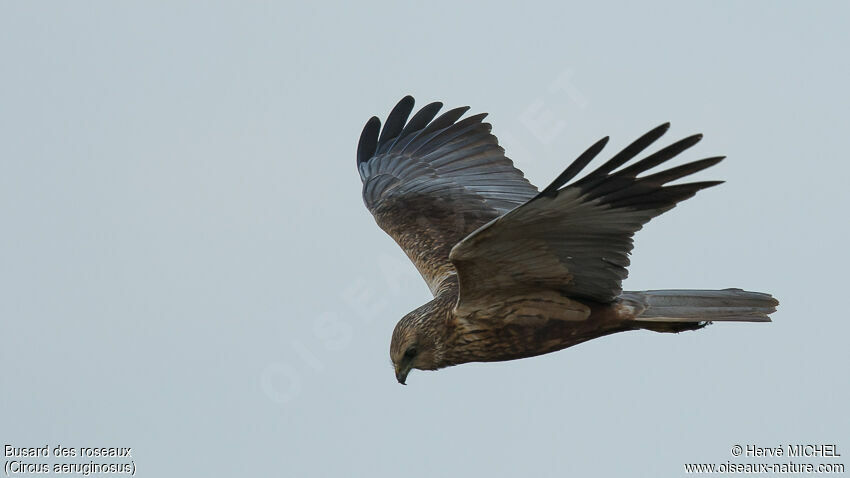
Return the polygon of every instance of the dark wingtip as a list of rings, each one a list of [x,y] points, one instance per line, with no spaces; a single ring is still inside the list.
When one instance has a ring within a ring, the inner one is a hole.
[[[647,176],[641,177],[641,180],[650,183],[656,183],[660,185],[694,174],[717,164],[725,158],[724,156],[716,156],[684,164],[680,166],[672,168]]]
[[[412,110],[415,103],[415,98],[411,95],[406,95],[401,99],[400,99],[393,109],[394,110],[403,108]]]
[[[687,149],[696,144],[700,142],[703,138],[703,133],[696,133],[681,140],[680,143],[687,145],[684,149]]]
[[[358,165],[369,160],[373,156],[377,149],[378,145],[378,135],[381,125],[380,119],[374,115],[366,123],[362,131],[358,145],[357,152],[357,163]]]
[[[453,124],[470,109],[469,105],[455,108],[444,113],[440,116],[432,121],[423,132],[430,132],[447,127]]]
[[[688,149],[700,142],[703,138],[703,134],[699,133],[691,135],[685,138],[679,142],[681,144],[682,148],[680,152]]]
[[[655,141],[667,133],[671,126],[671,122],[665,122],[654,128],[642,136],[638,141],[645,140],[644,148]]]
[[[657,166],[675,157],[698,143],[702,138],[702,134],[694,134],[669,145],[645,158],[618,171],[619,176],[636,176],[641,173]]]
[[[393,108],[388,115],[386,122],[378,140],[378,147],[395,137],[400,133],[414,107],[415,101],[411,95],[407,95],[400,100]]]
[[[585,184],[606,176],[621,166],[629,161],[656,141],[664,135],[670,127],[670,122],[666,122],[654,128],[634,141],[602,165],[579,181],[578,184]]]
[[[413,132],[425,128],[431,120],[433,120],[439,111],[443,106],[443,102],[433,102],[426,105],[417,112],[413,116],[404,127],[398,136],[396,142],[400,139],[407,136]]]
[[[557,195],[557,191],[565,184],[576,176],[591,161],[599,154],[609,141],[609,136],[605,136],[590,147],[568,166],[552,183],[539,193],[537,197],[553,197]]]

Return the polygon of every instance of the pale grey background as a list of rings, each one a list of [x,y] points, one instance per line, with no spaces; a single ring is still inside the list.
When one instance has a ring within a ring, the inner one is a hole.
[[[0,442],[17,445],[132,446],[140,476],[680,476],[685,462],[727,462],[732,444],[838,443],[842,454],[850,454],[848,407],[847,216],[850,9],[846,2],[644,2],[605,4],[520,2],[510,7],[489,2],[363,3],[313,5],[261,2],[3,2],[0,8],[0,334]],[[383,116],[408,92],[422,104],[435,100],[487,112],[508,153],[537,185],[545,185],[593,140],[611,134],[610,153],[664,120],[674,123],[667,141],[700,131],[707,137],[686,159],[726,153],[728,160],[699,177],[728,180],[654,222],[638,235],[627,289],[744,287],[774,293],[783,303],[772,324],[721,324],[681,336],[637,332],[612,336],[544,357],[506,363],[465,365],[434,373],[413,372],[406,388],[396,384],[388,359],[389,335],[397,319],[429,298],[427,288],[395,244],[377,228],[361,201],[354,154],[361,127],[371,114]]]

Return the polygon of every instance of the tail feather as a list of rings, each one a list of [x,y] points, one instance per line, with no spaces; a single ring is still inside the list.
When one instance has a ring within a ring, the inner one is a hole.
[[[634,320],[643,322],[662,323],[692,323],[722,321],[751,322],[771,322],[769,314],[775,312],[779,302],[769,294],[745,291],[740,289],[726,289],[724,290],[659,290],[635,292],[624,292],[619,298],[622,304],[634,310]]]

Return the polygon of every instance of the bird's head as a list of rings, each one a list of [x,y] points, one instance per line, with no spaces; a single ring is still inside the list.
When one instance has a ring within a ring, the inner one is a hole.
[[[405,316],[397,323],[392,336],[390,351],[390,355],[398,382],[404,384],[411,369],[430,370],[436,370],[439,366],[440,356],[440,343],[434,334],[439,328],[431,327],[429,310],[425,307],[421,307]]]

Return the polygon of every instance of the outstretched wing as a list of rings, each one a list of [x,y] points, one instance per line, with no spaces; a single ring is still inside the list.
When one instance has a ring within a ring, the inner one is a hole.
[[[442,103],[431,103],[422,108],[408,121],[415,100],[407,95],[391,111],[383,128],[378,117],[372,117],[366,124],[361,135],[357,155],[357,164],[363,184],[363,199],[379,226],[399,244],[434,292],[446,275],[455,272],[448,257],[452,247],[474,230],[534,197],[539,192],[505,156],[494,135],[490,134],[491,126],[482,122],[487,113],[460,119],[469,107],[453,108],[435,119]]]
[[[690,136],[617,171],[665,133],[670,124],[664,124],[644,135],[597,169],[565,187],[604,147],[608,138],[600,140],[581,155],[550,185],[531,200],[478,230],[453,248],[450,256],[457,269],[460,283],[459,309],[476,309],[485,298],[541,289],[556,290],[570,297],[609,303],[622,292],[621,283],[627,277],[628,255],[633,247],[632,235],[651,219],[674,207],[678,202],[691,197],[699,190],[722,183],[716,181],[670,185],[666,184],[716,164],[722,157],[707,158],[642,177],[638,175],[669,160],[698,142],[702,135]]]

